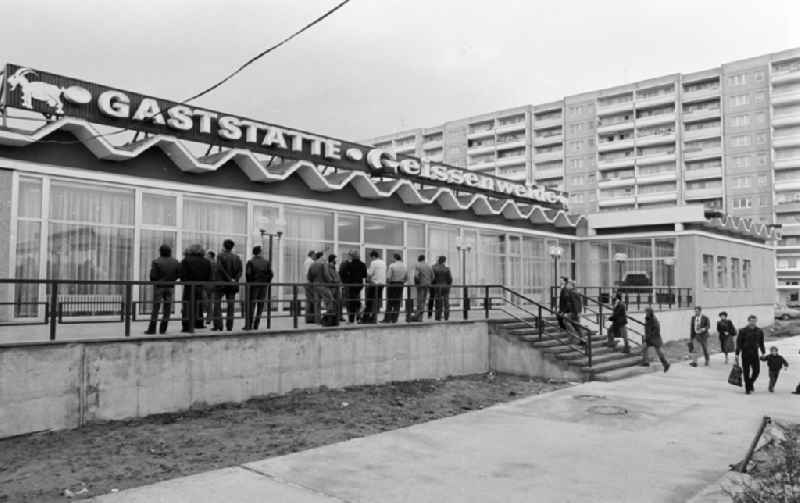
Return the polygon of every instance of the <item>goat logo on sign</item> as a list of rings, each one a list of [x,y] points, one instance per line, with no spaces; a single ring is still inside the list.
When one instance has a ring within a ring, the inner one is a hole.
[[[10,91],[14,91],[17,87],[21,88],[23,107],[33,110],[33,100],[44,102],[52,109],[51,113],[43,113],[47,117],[54,114],[58,116],[64,115],[64,105],[62,98],[69,102],[79,104],[85,104],[90,102],[92,97],[89,91],[79,86],[60,87],[53,84],[30,80],[30,78],[39,74],[29,68],[21,68],[7,78]]]

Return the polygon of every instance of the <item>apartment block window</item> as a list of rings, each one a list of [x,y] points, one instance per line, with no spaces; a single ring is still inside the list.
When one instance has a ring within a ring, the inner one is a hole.
[[[765,72],[763,71],[755,71],[753,74],[753,80],[757,82],[760,82],[764,80],[765,76]]]
[[[717,281],[716,288],[728,288],[728,262],[726,257],[722,256],[717,256]]]
[[[570,185],[583,185],[585,182],[585,178],[581,175],[577,175],[570,178]]]
[[[758,185],[761,186],[766,186],[768,182],[768,179],[766,175],[759,175],[758,178]]]
[[[744,106],[749,104],[749,95],[747,94],[740,95],[730,96],[728,100],[729,106],[734,107],[739,107]]]
[[[762,145],[767,143],[767,134],[765,133],[757,133],[755,136],[755,143],[758,145]]]
[[[736,86],[743,85],[747,83],[747,73],[740,73],[742,74],[733,75],[728,77],[728,84],[732,86]]]
[[[731,142],[734,147],[745,147],[751,145],[751,135],[740,135],[732,137]]]
[[[702,257],[703,270],[703,284],[704,288],[710,289],[714,287],[713,281],[714,261],[714,257],[711,255],[705,255],[705,253]]]
[[[570,202],[575,203],[583,203],[584,201],[584,193],[574,193],[569,195]]]
[[[744,115],[733,116],[731,123],[732,127],[747,127],[750,123],[750,114],[742,114]]]
[[[573,159],[569,161],[569,166],[570,170],[578,170],[583,169],[584,165],[584,159]]]
[[[738,169],[740,169],[749,168],[751,164],[750,160],[751,162],[750,156],[738,156],[734,158],[734,166]]]
[[[577,153],[582,151],[583,145],[581,141],[572,141],[568,143],[568,148],[569,152],[573,153]]]
[[[733,184],[734,188],[749,188],[751,185],[751,176],[738,176],[733,178]]]
[[[731,280],[731,288],[736,289],[741,288],[741,275],[740,258],[730,258]]]
[[[761,154],[756,157],[756,161],[758,166],[766,166],[768,162],[768,156],[765,154]]]
[[[751,261],[748,259],[744,259],[742,265],[742,284],[743,288],[747,289],[751,288]]]
[[[752,207],[752,198],[740,197],[738,198],[733,198],[732,203],[732,207],[735,209],[744,209]]]

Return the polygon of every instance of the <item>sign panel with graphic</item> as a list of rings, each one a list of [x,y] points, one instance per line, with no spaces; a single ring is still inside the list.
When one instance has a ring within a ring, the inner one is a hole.
[[[427,185],[446,186],[457,191],[482,193],[488,196],[562,209],[566,203],[565,194],[459,168],[428,161],[305,131],[228,114],[188,104],[166,100],[16,65],[10,64],[5,67],[5,106],[35,111],[48,118],[74,117],[93,123],[179,138],[229,148],[240,148],[288,159],[302,160],[346,170],[364,171],[380,177],[403,178]]]

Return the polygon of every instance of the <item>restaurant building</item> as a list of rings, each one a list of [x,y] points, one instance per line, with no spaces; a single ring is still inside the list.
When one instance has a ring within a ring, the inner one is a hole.
[[[242,258],[272,235],[275,282],[304,283],[302,265],[309,249],[342,255],[356,249],[365,259],[373,248],[387,258],[398,252],[411,267],[421,253],[431,260],[440,255],[447,257],[457,284],[501,284],[544,303],[559,275],[575,277],[579,284],[608,288],[630,273],[645,275],[653,286],[682,287],[692,291],[693,300],[710,305],[741,307],[742,312],[774,304],[774,230],[746,219],[706,214],[700,205],[609,214],[579,215],[569,213],[567,194],[311,133],[9,64],[2,73],[0,96],[0,233],[9,237],[7,246],[0,247],[0,277],[23,279],[106,280],[147,280],[150,262],[164,242],[177,252],[195,243],[216,251],[225,239],[233,239]],[[0,314],[3,320],[43,317],[44,286],[1,284],[0,301],[7,303]],[[115,298],[122,294],[119,286],[64,284],[59,295]],[[147,299],[144,287],[135,289],[136,298]]]

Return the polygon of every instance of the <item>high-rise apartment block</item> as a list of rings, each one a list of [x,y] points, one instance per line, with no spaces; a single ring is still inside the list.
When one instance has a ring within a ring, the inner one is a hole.
[[[674,74],[575,95],[542,105],[530,105],[457,120],[429,129],[417,129],[366,140],[376,146],[499,176],[568,191],[571,211],[578,214],[697,203],[733,215],[768,224],[783,224],[783,238],[778,247],[778,285],[786,292],[796,292],[800,283],[800,48],[723,64],[717,68],[685,74]],[[797,292],[789,296],[800,302]]]

